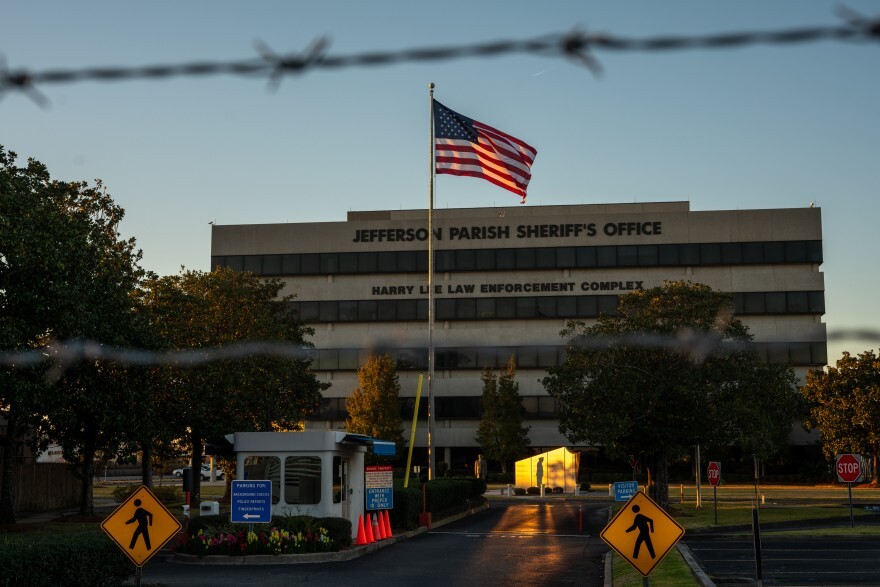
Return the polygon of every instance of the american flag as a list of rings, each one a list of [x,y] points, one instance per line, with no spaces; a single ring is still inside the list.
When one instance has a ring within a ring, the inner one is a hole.
[[[522,141],[498,130],[457,113],[434,100],[435,165],[436,173],[480,177],[522,197],[521,203],[525,203],[527,186],[531,177],[530,168],[538,151]]]

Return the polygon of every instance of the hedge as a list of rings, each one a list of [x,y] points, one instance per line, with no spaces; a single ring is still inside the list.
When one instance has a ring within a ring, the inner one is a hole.
[[[61,535],[0,535],[0,587],[33,587],[49,585],[66,587],[81,586],[108,586],[119,585],[134,573],[135,567],[114,542],[103,533],[73,533]]]
[[[435,515],[451,509],[467,506],[469,499],[480,497],[486,490],[485,481],[474,478],[453,479],[449,478],[439,478],[426,483],[426,510]],[[408,488],[403,488],[401,483],[394,486],[394,508],[391,513],[392,527],[403,530],[411,530],[418,527],[418,515],[422,510],[421,484],[417,482]]]
[[[181,501],[183,498],[180,488],[175,486],[151,487],[151,492],[163,503],[167,505]],[[117,503],[122,503],[137,491],[142,485],[119,485],[113,489],[113,495]]]

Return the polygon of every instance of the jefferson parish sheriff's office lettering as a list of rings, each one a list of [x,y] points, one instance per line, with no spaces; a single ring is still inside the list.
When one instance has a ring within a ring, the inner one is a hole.
[[[563,224],[540,224],[518,225],[514,228],[508,225],[470,226],[451,226],[446,233],[442,227],[434,229],[434,238],[439,241],[445,240],[454,241],[516,239],[568,238],[593,237],[600,233],[600,228],[594,223],[567,223]],[[377,228],[356,230],[352,242],[359,243],[386,242],[404,242],[427,241],[428,233],[426,228],[411,228]],[[660,236],[662,232],[662,221],[622,221],[605,223],[601,228],[601,234],[611,237],[620,236]]]
[[[440,295],[446,294],[453,295],[461,294],[530,293],[552,293],[600,291],[631,291],[644,289],[643,281],[594,281],[572,282],[542,282],[520,283],[458,284],[434,285],[434,293]],[[428,287],[424,285],[417,286],[409,285],[395,285],[393,286],[372,286],[371,291],[372,296],[399,296],[412,295],[417,292],[420,296],[428,293]]]

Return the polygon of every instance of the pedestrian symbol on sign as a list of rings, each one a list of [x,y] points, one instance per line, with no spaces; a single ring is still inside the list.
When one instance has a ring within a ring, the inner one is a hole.
[[[137,527],[134,531],[129,545],[129,549],[134,549],[137,541],[138,536],[142,536],[147,550],[151,550],[151,545],[149,533],[149,526],[152,526],[153,518],[153,514],[141,507],[142,503],[140,499],[135,499],[133,503],[137,508],[132,518],[125,522],[126,525],[137,522]]]
[[[636,514],[632,525],[626,529],[626,534],[638,528],[638,535],[635,542],[633,558],[638,559],[640,548],[644,542],[652,559],[656,558],[650,534],[654,532],[654,523],[652,519],[640,513],[640,507],[634,504],[631,509]]]

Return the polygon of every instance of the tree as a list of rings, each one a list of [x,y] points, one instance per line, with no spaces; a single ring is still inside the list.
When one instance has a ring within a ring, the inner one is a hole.
[[[263,430],[297,430],[304,417],[317,409],[322,391],[329,386],[317,380],[306,358],[260,355],[165,367],[157,373],[153,389],[162,390],[161,401],[170,426],[191,447],[193,471],[200,471],[205,442],[236,431]],[[279,296],[284,284],[278,279],[263,280],[252,274],[221,268],[212,272],[184,271],[179,275],[148,279],[139,293],[140,303],[162,347],[169,350],[227,348],[246,342],[265,342],[284,343],[303,349],[310,347],[305,338],[314,332],[303,325],[289,309],[290,296]],[[193,500],[199,504],[200,476],[194,475]]]
[[[480,423],[475,438],[483,453],[488,459],[500,461],[502,472],[506,473],[508,461],[518,459],[527,453],[529,444],[528,434],[531,427],[523,426],[524,412],[519,393],[519,384],[515,382],[516,364],[514,357],[510,357],[507,368],[497,376],[488,368],[484,369],[481,376],[483,383],[483,391],[481,400],[482,412]]]
[[[834,367],[830,367],[825,371],[810,371],[802,391],[810,406],[810,413],[805,425],[809,429],[818,429],[821,434],[823,453],[831,460],[838,454],[853,452],[873,455],[873,475],[872,484],[878,484],[878,456],[880,452],[880,359],[871,349],[853,357],[846,351]]]
[[[0,349],[18,351],[41,349],[52,359],[49,344],[54,340],[88,339],[112,346],[130,343],[132,332],[130,292],[144,272],[138,267],[140,256],[133,239],[121,240],[117,228],[125,212],[113,203],[99,179],[93,186],[85,182],[64,182],[51,179],[45,166],[30,158],[26,167],[16,167],[16,154],[0,148]],[[112,425],[116,403],[108,395],[107,377],[114,378],[105,365],[94,363],[43,365],[28,368],[4,368],[0,373],[0,415],[7,420],[7,433],[3,440],[3,481],[0,490],[0,523],[15,522],[12,510],[12,458],[25,433],[35,430],[38,424],[51,426],[54,439],[63,445],[66,455],[74,459],[85,482],[81,507],[88,511],[91,495],[89,470],[94,454],[116,443],[88,437],[95,431],[106,432]],[[87,398],[59,393],[70,389],[67,384],[91,371]],[[89,411],[87,421],[74,422],[70,410]],[[92,402],[87,410],[81,400]]]
[[[366,362],[358,371],[358,386],[346,401],[347,418],[345,427],[347,431],[395,442],[397,454],[401,454],[404,448],[403,429],[400,404],[400,387],[398,374],[393,359],[389,354],[378,356],[370,356]]]
[[[611,457],[643,453],[653,465],[656,498],[664,507],[668,505],[668,473],[670,461],[688,455],[694,445],[738,445],[762,458],[778,448],[798,416],[800,405],[793,370],[787,365],[765,364],[751,346],[748,330],[739,320],[730,318],[730,296],[704,285],[687,282],[666,282],[661,286],[621,296],[616,317],[601,316],[593,327],[574,321],[561,334],[570,339],[566,362],[550,370],[543,382],[548,392],[558,400],[561,432],[573,442],[587,442],[604,446]]]

